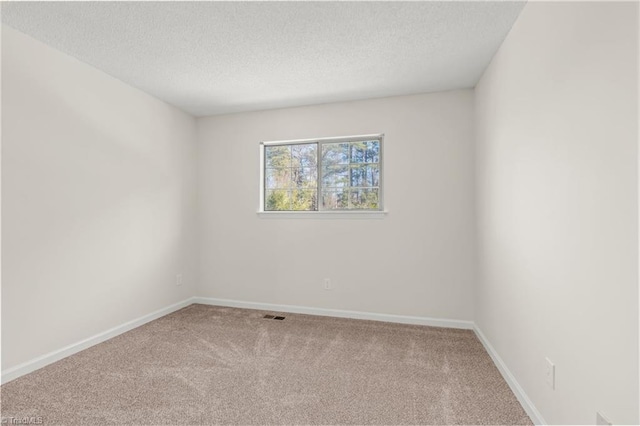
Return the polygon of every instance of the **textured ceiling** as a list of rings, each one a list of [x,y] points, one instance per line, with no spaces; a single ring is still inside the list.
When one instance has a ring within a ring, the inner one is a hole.
[[[474,86],[524,6],[524,2],[2,2],[2,21],[127,83],[197,116],[464,88]]]

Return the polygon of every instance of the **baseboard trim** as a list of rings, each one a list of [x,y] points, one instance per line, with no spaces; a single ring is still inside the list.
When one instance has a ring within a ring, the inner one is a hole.
[[[4,384],[76,353],[126,332],[161,317],[183,308],[192,304],[194,298],[192,297],[153,312],[100,333],[60,349],[41,356],[8,369],[1,372],[0,384]]]
[[[397,323],[421,325],[438,327],[464,329],[473,329],[474,323],[470,321],[399,315],[374,313],[357,311],[342,310],[301,306],[295,305],[288,305],[253,302],[225,299],[202,297],[194,297],[193,303],[218,306],[233,307],[269,311],[294,313],[345,318],[368,320]]]
[[[491,357],[494,363],[524,409],[535,425],[545,425],[547,424],[532,402],[502,359],[478,326],[474,324],[473,330]]]

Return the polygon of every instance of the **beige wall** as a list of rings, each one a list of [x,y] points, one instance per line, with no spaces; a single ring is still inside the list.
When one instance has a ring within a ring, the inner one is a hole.
[[[462,320],[472,320],[474,267],[473,136],[473,92],[468,90],[448,92],[209,117],[198,120],[198,140],[200,259],[198,295],[247,301]],[[384,186],[387,215],[381,219],[321,218],[265,218],[257,215],[259,191],[259,141],[295,139],[372,133],[384,133]],[[324,277],[331,278],[335,288],[326,292],[321,283]]]
[[[477,288],[476,321],[547,423],[593,424],[598,410],[616,424],[639,423],[638,360],[638,93],[638,3],[593,3],[529,2],[476,88],[477,156],[477,185],[480,277]],[[545,356],[556,364],[556,390],[550,389],[545,382]]]
[[[2,371],[192,296],[195,290],[195,119],[80,62],[3,25],[2,37]],[[176,287],[174,278],[178,272],[184,273],[184,286]]]

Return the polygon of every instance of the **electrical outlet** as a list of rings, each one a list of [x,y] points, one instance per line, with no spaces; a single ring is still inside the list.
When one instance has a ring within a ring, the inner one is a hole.
[[[183,282],[183,279],[182,274],[177,274],[176,277],[176,286],[182,286]]]
[[[555,365],[547,358],[545,358],[546,364],[546,382],[549,386],[551,389],[555,389]]]
[[[603,413],[597,412],[596,419],[596,425],[612,425],[613,423],[602,414]]]
[[[331,282],[330,278],[325,278],[324,281],[324,289],[326,290],[330,290],[332,289]]]

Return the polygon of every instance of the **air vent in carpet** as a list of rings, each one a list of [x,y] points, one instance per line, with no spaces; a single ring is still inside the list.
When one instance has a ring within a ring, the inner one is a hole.
[[[265,319],[283,320],[286,318],[283,316],[265,315],[262,317]]]

